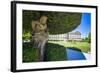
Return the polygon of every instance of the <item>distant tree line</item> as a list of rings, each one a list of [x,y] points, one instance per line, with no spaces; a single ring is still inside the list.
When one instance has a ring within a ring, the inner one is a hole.
[[[88,36],[83,39],[83,41],[90,43],[91,43],[91,33],[89,33]]]

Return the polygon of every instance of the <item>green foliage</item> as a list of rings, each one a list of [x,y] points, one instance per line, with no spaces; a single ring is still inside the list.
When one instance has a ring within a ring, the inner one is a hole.
[[[45,59],[47,61],[62,61],[66,60],[66,54],[67,56],[66,52],[66,48],[60,45],[51,43],[47,43],[46,46]]]
[[[55,44],[47,43],[46,47],[45,56],[45,61],[61,61],[66,60],[66,51],[65,47]],[[23,43],[23,62],[39,62],[39,49],[35,47],[32,43],[28,42],[30,43]]]
[[[82,40],[85,42],[88,42],[88,37],[86,37]]]
[[[89,33],[87,38],[86,36],[85,39],[82,40],[85,42],[91,43],[91,33]]]
[[[91,43],[91,33],[89,33],[88,38],[88,42]]]
[[[30,39],[31,38],[31,34],[28,32],[24,32],[22,36],[23,36],[23,40],[27,40],[26,41]]]
[[[26,32],[32,32],[32,29],[31,24],[32,20],[37,20],[38,19],[40,15],[39,12],[31,11],[29,11],[23,10],[23,31]]]
[[[68,13],[61,12],[59,13],[55,12],[55,14],[53,13],[54,14],[53,17],[50,17],[49,15],[48,26],[50,35],[51,34],[61,34],[66,33],[73,30],[80,24],[81,20],[81,14],[79,13],[70,13],[66,12]],[[50,22],[50,20],[51,20],[51,21]],[[56,28],[56,29],[55,30],[55,28]]]
[[[31,22],[35,20],[40,20],[38,19],[42,16],[40,15],[46,15],[48,18],[48,22],[47,23],[50,35],[51,34],[59,34],[66,33],[73,30],[80,24],[81,20],[81,18],[82,14],[80,13],[75,13],[69,12],[71,13],[67,12],[54,12],[40,11],[35,11],[27,10],[23,10],[23,31],[26,32],[30,32],[31,34],[32,31]]]
[[[39,60],[39,48],[38,50],[35,46],[34,47],[32,43],[23,43],[23,62],[34,62],[32,61],[38,62]]]

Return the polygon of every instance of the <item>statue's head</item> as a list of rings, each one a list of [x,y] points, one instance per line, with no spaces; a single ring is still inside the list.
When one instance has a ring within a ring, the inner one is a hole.
[[[40,21],[41,24],[45,25],[47,21],[47,19],[49,17],[45,16],[41,16]]]

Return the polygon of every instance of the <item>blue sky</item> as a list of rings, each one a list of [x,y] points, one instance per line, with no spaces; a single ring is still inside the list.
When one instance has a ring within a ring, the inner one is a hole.
[[[82,13],[82,15],[81,24],[73,31],[80,31],[82,35],[82,37],[87,37],[89,33],[90,31],[91,33],[91,13]]]

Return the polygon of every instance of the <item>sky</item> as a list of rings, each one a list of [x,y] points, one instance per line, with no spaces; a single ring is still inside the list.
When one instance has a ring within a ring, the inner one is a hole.
[[[81,32],[82,36],[83,37],[87,37],[89,33],[90,31],[91,33],[91,13],[82,13],[82,15],[81,24],[73,31],[77,31]]]

